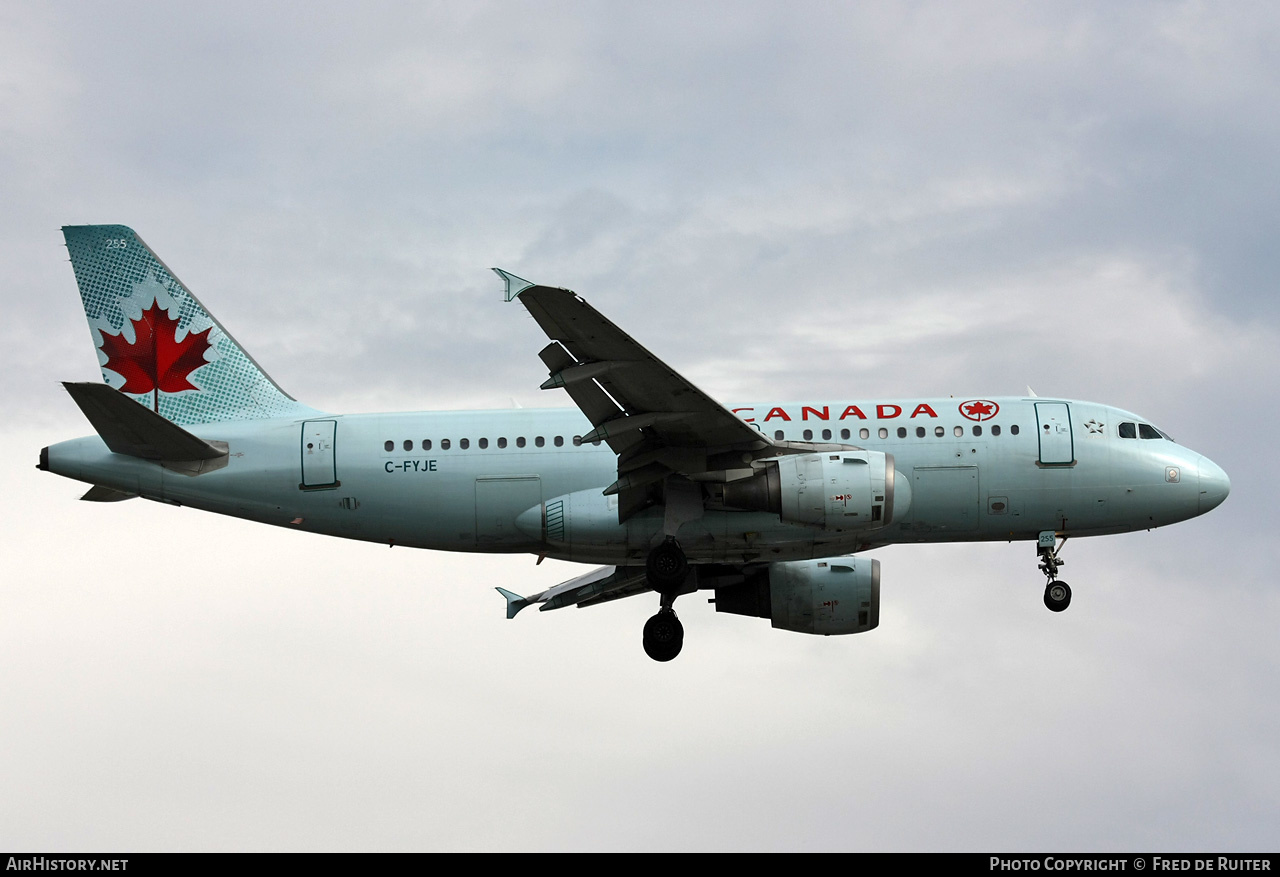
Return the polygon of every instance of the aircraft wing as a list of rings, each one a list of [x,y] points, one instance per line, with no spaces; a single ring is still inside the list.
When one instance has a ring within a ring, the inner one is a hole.
[[[547,388],[563,386],[566,390],[593,382],[618,404],[583,413],[598,415],[592,422],[600,439],[625,438],[629,432],[644,429],[664,444],[675,447],[723,448],[764,442],[764,435],[715,401],[627,335],[576,294],[568,290],[537,286],[524,290],[518,297],[551,340],[573,358],[569,363],[558,356],[547,366],[553,370]]]
[[[658,485],[674,474],[693,480],[722,481],[751,475],[751,460],[789,452],[783,444],[773,442],[669,367],[570,290],[533,285],[495,268],[508,284],[508,298],[518,298],[552,341],[539,355],[551,374],[542,389],[564,388],[595,428],[581,438],[585,441],[604,440],[618,455],[618,480],[604,492],[619,495],[619,517],[621,521],[645,506],[662,500]],[[527,284],[512,292],[514,280]]]

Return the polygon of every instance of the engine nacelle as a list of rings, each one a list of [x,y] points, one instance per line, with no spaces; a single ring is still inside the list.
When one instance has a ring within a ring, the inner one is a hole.
[[[773,627],[809,634],[830,635],[859,633],[875,629],[879,621],[880,563],[874,559],[853,556],[823,559],[774,563],[751,574],[742,583],[716,589],[715,611],[770,618]]]
[[[784,521],[838,531],[875,529],[888,525],[910,505],[910,490],[905,479],[897,479],[893,455],[863,450],[794,455],[763,461],[764,469],[752,478],[722,485],[718,498],[728,507],[774,512]]]

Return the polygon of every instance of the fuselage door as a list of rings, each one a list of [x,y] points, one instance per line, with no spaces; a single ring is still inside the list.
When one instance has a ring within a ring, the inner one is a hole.
[[[335,447],[336,431],[336,420],[303,422],[301,432],[301,490],[314,489],[335,488],[340,484],[336,476]]]
[[[1074,449],[1069,407],[1067,403],[1055,402],[1036,402],[1035,406],[1038,422],[1039,446],[1039,463],[1049,465],[1070,464],[1074,462]]]

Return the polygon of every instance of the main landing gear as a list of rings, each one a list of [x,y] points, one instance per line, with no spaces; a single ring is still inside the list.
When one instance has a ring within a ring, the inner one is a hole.
[[[661,606],[660,611],[646,622],[643,632],[643,646],[647,655],[654,660],[664,662],[672,660],[680,653],[683,644],[684,630],[673,609],[674,600],[682,591],[688,572],[688,564],[686,556],[674,538],[668,538],[651,550],[646,561],[646,572],[649,585],[661,595]]]
[[[682,650],[684,630],[682,625],[664,596],[664,604],[660,611],[647,621],[643,630],[643,644],[646,654],[655,661],[664,662],[674,659]]]
[[[1044,596],[1045,606],[1051,611],[1062,612],[1069,606],[1071,599],[1071,590],[1069,584],[1057,580],[1058,569],[1065,563],[1059,555],[1067,537],[1062,537],[1061,542],[1056,542],[1056,533],[1052,531],[1045,531],[1039,534],[1038,553],[1041,560],[1038,568],[1045,574],[1047,581]]]

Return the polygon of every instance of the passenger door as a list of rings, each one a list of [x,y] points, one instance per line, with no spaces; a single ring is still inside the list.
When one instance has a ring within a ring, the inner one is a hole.
[[[1046,465],[1071,465],[1074,461],[1074,446],[1069,407],[1067,403],[1057,402],[1036,402],[1035,406],[1038,423],[1039,447],[1039,463]]]

